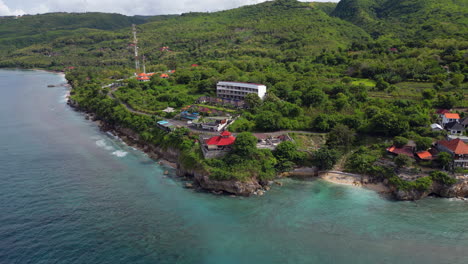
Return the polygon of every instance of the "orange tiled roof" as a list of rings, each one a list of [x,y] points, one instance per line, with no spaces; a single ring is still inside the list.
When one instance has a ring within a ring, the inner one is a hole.
[[[445,113],[444,116],[448,119],[460,119],[460,118],[459,114],[455,113]]]
[[[415,154],[421,159],[430,159],[432,158],[432,154],[430,152],[426,151],[421,151],[423,152],[419,152]]]
[[[468,145],[465,143],[460,139],[455,139],[453,140],[448,141],[444,140],[438,142],[438,144],[440,144],[444,146],[452,151],[456,154],[459,155],[463,155],[468,154]]]

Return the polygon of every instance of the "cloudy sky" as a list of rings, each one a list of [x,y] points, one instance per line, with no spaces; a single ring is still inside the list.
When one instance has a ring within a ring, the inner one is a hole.
[[[173,14],[194,11],[214,11],[228,9],[244,5],[259,3],[266,0],[0,0],[0,16],[43,13],[64,11],[62,12],[92,12],[90,11],[119,13],[129,15],[146,15]],[[338,0],[314,0],[318,2],[338,2]]]

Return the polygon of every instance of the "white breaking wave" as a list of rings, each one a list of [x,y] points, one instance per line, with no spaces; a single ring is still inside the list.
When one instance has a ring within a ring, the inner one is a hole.
[[[118,157],[125,157],[128,153],[124,151],[118,150],[113,152],[112,151],[112,155],[114,155]]]
[[[95,142],[97,146],[106,150],[114,150],[114,148],[113,147],[106,144],[105,140],[101,139],[99,140],[98,140]]]
[[[60,103],[66,103],[68,100],[70,96],[70,92],[68,91],[67,90],[66,94],[63,95],[60,100]]]

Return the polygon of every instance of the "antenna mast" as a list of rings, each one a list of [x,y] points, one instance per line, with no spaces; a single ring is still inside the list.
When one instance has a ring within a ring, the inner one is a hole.
[[[135,69],[137,73],[139,72],[140,68],[140,64],[138,54],[138,43],[137,34],[136,25],[134,24],[133,23],[132,28],[133,34],[134,40],[133,40],[135,56]]]

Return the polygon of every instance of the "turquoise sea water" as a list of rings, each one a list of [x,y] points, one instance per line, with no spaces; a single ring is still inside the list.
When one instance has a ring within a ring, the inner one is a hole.
[[[65,105],[66,88],[46,88],[47,84],[63,83],[63,77],[45,72],[1,70],[0,75],[0,264],[22,263],[468,263],[468,202],[433,198],[415,202],[391,202],[371,191],[312,180],[303,181],[287,180],[283,187],[276,186],[263,197],[235,198],[200,193],[182,188],[183,183],[174,178],[162,176],[166,168],[158,165],[142,153],[126,146],[118,140],[100,132],[96,126]]]

